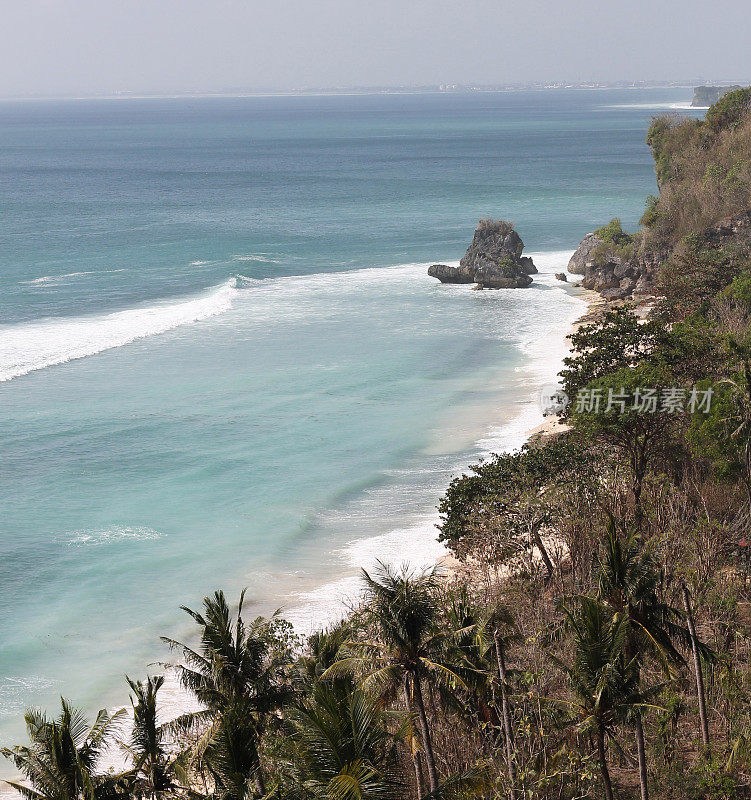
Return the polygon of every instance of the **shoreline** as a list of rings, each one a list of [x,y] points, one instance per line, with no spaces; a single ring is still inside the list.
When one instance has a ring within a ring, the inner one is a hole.
[[[375,536],[351,540],[330,555],[347,554],[350,570],[309,590],[295,593],[295,604],[284,605],[282,613],[296,629],[308,633],[336,622],[357,602],[360,568],[370,568],[374,549],[391,563],[404,563],[416,569],[443,568],[452,564],[453,556],[438,542],[435,532],[438,519],[436,504],[448,483],[444,483],[430,508],[423,509],[412,523],[392,528]],[[475,454],[452,469],[452,476],[461,474],[479,459],[486,458],[493,453],[514,450],[540,436],[554,435],[566,429],[554,416],[540,422],[525,419],[529,416],[539,417],[537,399],[541,387],[550,382],[548,371],[553,362],[545,358],[541,367],[538,353],[527,353],[526,363],[517,369],[521,375],[528,374],[526,379],[520,377],[524,399],[502,409],[502,418],[477,434],[472,449]],[[556,258],[565,258],[565,264],[549,265],[538,277],[546,276],[550,282],[540,282],[537,286],[560,288],[570,297],[576,298],[585,304],[583,311],[567,325],[560,340],[561,348],[560,358],[555,360],[554,376],[563,368],[562,359],[570,353],[569,335],[588,322],[608,304],[599,293],[552,279],[556,271],[565,270],[572,250],[560,251],[543,251]],[[405,551],[420,552],[420,558],[402,558],[390,556],[389,545],[396,545],[403,556]],[[525,351],[525,347],[521,342],[518,349]],[[462,451],[461,458],[470,454]],[[538,259],[541,253],[532,252]],[[443,552],[434,553],[437,547]],[[470,291],[463,287],[458,291]]]
[[[357,603],[359,570],[369,565],[360,562],[355,575],[343,575],[293,595],[301,602],[281,607],[282,617],[291,622],[297,633],[304,635],[332,624],[345,616]],[[441,547],[443,551],[421,563],[424,569],[436,569],[444,580],[449,581],[468,570],[467,566],[456,559],[453,554],[437,542],[435,527],[438,516],[434,507],[420,515],[420,522],[408,527],[393,528],[374,537],[349,541],[342,550],[349,553],[360,551],[360,561],[364,561],[363,550],[378,544],[382,546],[394,538],[399,542],[412,533],[411,546],[418,550],[421,544]],[[502,444],[502,430],[513,442],[504,449],[514,449],[538,437],[556,435],[567,428],[553,416],[532,427],[526,427],[516,435],[513,430],[515,426],[536,402],[528,397],[517,414],[511,413],[498,425],[477,436],[475,449],[488,454],[487,445],[494,443]],[[571,352],[568,336],[610,305],[595,291],[564,284],[565,293],[584,302],[586,308],[568,326],[563,336],[564,356]],[[168,669],[161,699],[166,719],[170,719],[189,709],[193,700],[179,685],[174,670]],[[531,378],[529,388],[534,388],[533,396],[538,393],[543,376],[535,373]],[[430,531],[430,541],[414,540],[414,535]],[[534,358],[523,368],[534,372]],[[560,359],[557,363],[556,376],[562,365]],[[326,619],[319,615],[323,608],[326,612]],[[465,464],[458,471],[467,469],[470,464]],[[560,255],[565,251],[554,251]]]
[[[351,569],[335,578],[315,585],[307,590],[285,592],[281,615],[292,622],[297,633],[306,634],[331,624],[348,613],[357,600],[360,567],[369,567],[368,559],[376,550],[388,560],[390,546],[397,546],[403,551],[406,542],[411,555],[421,556],[422,568],[436,567],[447,578],[460,572],[462,565],[437,540],[435,526],[438,518],[435,509],[438,496],[433,498],[433,507],[415,515],[415,520],[372,537],[351,540],[328,557],[345,553]],[[521,399],[502,408],[502,418],[476,434],[473,449],[476,455],[455,467],[454,474],[460,474],[479,458],[493,451],[514,449],[538,435],[553,435],[560,426],[554,417],[530,428],[525,417],[538,412],[536,398],[553,368],[552,358],[540,358],[540,352],[528,352],[524,342],[520,341],[517,347],[525,355],[524,364],[518,368]],[[161,713],[166,721],[194,707],[193,698],[181,687],[173,668],[161,670],[166,678],[160,699]],[[590,317],[594,303],[602,298],[596,293],[552,280],[552,272],[546,270],[543,274],[549,282],[541,281],[539,286],[560,288],[569,296],[583,301],[586,307],[566,329],[561,340],[554,338],[562,347],[561,357],[570,350],[566,337]],[[105,761],[108,766],[117,767],[122,755],[113,751]],[[568,260],[569,251],[552,251],[557,258]],[[106,704],[112,709],[123,707],[131,711],[127,703]],[[16,795],[4,787],[0,787],[0,797]],[[562,364],[557,357],[554,368],[556,375]],[[540,341],[536,340],[533,347],[540,350]],[[468,454],[462,451],[461,459]],[[424,462],[430,457],[426,452]]]
[[[596,291],[573,286],[581,293],[579,297],[586,303],[586,308],[583,314],[572,323],[565,338],[567,353],[573,352],[568,340],[569,336],[574,333],[582,326],[596,319],[599,314],[610,307],[610,303]],[[539,442],[549,438],[557,436],[571,429],[571,426],[561,422],[558,415],[552,415],[541,423],[525,432],[525,443]],[[447,552],[436,562],[435,566],[444,581],[450,582],[462,575],[468,578],[472,577],[472,566],[459,561],[451,552]],[[509,573],[504,573],[502,577],[507,577]]]
[[[578,287],[582,293],[581,297],[587,305],[585,313],[573,323],[566,337],[567,342],[569,336],[576,332],[584,325],[595,320],[601,313],[609,308],[610,303],[596,291]],[[527,442],[538,441],[548,437],[555,436],[570,430],[571,426],[562,423],[557,415],[552,415],[539,425],[527,431]],[[567,348],[569,354],[573,352],[569,344]]]
[[[291,622],[297,634],[305,635],[334,623],[346,615],[357,603],[360,568],[369,568],[366,556],[376,549],[388,560],[386,551],[390,543],[395,542],[403,548],[405,540],[409,542],[409,549],[424,556],[427,548],[440,547],[442,551],[409,565],[425,569],[436,568],[447,581],[467,568],[437,541],[435,525],[438,519],[435,496],[433,507],[420,513],[412,524],[398,526],[376,536],[352,540],[329,554],[329,558],[343,554],[349,555],[350,570],[304,591],[286,593],[286,597],[298,601],[281,604],[282,617]],[[508,413],[503,420],[477,434],[474,450],[484,457],[492,451],[487,448],[497,444],[496,450],[512,450],[540,435],[553,435],[565,427],[552,417],[535,426],[517,429],[531,409],[537,412],[536,397],[545,377],[533,357],[520,370],[530,371],[527,396],[516,413]],[[597,292],[555,282],[549,285],[563,288],[567,295],[585,302],[583,312],[567,325],[561,342],[564,355],[570,352],[568,336],[592,318],[607,302]],[[180,686],[173,670],[165,670],[166,679],[161,700],[167,720],[191,708],[192,699]],[[457,475],[469,467],[474,460],[456,467]],[[554,251],[559,256],[566,252],[566,264],[571,251]],[[561,360],[556,360],[555,375],[562,366]],[[552,276],[552,271],[541,274]]]

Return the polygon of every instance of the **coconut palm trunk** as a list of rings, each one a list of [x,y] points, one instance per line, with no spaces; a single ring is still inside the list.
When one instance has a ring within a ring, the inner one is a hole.
[[[539,531],[542,523],[538,522],[531,527],[531,537],[534,544],[537,547],[546,569],[548,581],[552,580],[554,572],[554,566],[540,535]]]
[[[424,788],[422,768],[419,751],[413,750],[412,755],[416,781],[417,793],[418,798],[422,798],[424,794]],[[411,688],[410,687],[410,677],[409,673],[405,673],[404,678],[404,691],[406,707],[411,714],[414,711]]]
[[[693,657],[697,690],[702,743],[705,751],[709,752],[710,744],[708,721],[706,707],[704,683],[699,649],[688,589],[684,584],[682,588],[684,606],[686,613],[687,625],[690,637]]]
[[[516,779],[514,757],[514,739],[510,713],[510,709],[506,686],[506,670],[503,645],[500,632],[497,628],[494,632],[494,640],[499,676],[502,705],[502,712],[510,785],[510,794],[511,800],[515,798],[514,784]]]
[[[435,792],[438,787],[438,780],[432,743],[421,688],[419,675],[412,675],[415,704],[417,708],[424,749],[428,774],[430,792]]]
[[[640,786],[641,800],[649,800],[648,787],[648,776],[646,758],[645,743],[641,713],[637,710],[635,716],[635,735],[637,748]]]
[[[605,795],[606,800],[613,800],[613,793],[612,784],[606,758],[605,743],[605,731],[602,725],[598,725],[597,732],[597,742],[598,758]]]
[[[254,755],[255,764],[254,767],[253,778],[257,793],[260,798],[265,797],[266,793],[266,789],[258,753],[256,748]]]
[[[641,800],[649,800],[648,785],[648,774],[646,758],[646,752],[642,717],[640,709],[638,707],[634,709],[634,716],[635,736],[637,751],[640,788],[640,796]],[[634,659],[637,654],[637,645],[634,639],[633,629],[628,636],[625,651],[627,661]],[[639,668],[638,674],[639,676],[638,681],[641,685],[641,668]]]

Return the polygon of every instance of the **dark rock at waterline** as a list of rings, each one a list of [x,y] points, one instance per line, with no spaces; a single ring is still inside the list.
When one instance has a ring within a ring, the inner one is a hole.
[[[481,220],[474,233],[473,239],[458,267],[438,264],[432,265],[428,270],[428,274],[444,283],[468,284],[475,283],[480,288],[498,289],[503,288],[527,288],[532,282],[531,274],[538,272],[531,258],[522,256],[523,242],[510,223],[490,220]]]
[[[502,267],[498,268],[493,266],[489,267],[478,268],[475,272],[475,281],[484,288],[492,289],[515,288],[525,288],[532,284],[533,280],[528,273],[520,273],[513,267]]]
[[[560,281],[564,282],[568,282],[567,274],[560,272],[559,273],[555,273],[555,278]]]
[[[439,264],[434,264],[428,268],[428,275],[438,279],[443,283],[466,284],[475,282],[473,276],[464,271],[459,267],[455,267]]]

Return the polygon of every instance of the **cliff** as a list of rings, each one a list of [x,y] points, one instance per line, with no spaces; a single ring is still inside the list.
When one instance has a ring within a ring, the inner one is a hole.
[[[472,241],[458,267],[439,264],[432,265],[427,273],[444,283],[468,284],[475,283],[480,288],[496,289],[507,288],[527,288],[532,282],[530,275],[538,272],[531,258],[522,256],[524,244],[511,223],[486,219],[480,221],[474,233]]]
[[[738,84],[731,86],[700,86],[694,88],[694,94],[691,105],[694,107],[708,107],[714,104],[723,96],[729,92],[737,90],[741,88]]]
[[[731,87],[698,87],[695,99],[703,103],[709,97],[699,89],[723,94],[709,109],[703,121],[666,115],[653,120],[646,138],[654,157],[659,196],[649,197],[637,234],[625,233],[616,219],[584,237],[568,265],[569,272],[582,276],[581,286],[600,292],[606,300],[640,299],[669,291],[667,284],[680,278],[681,264],[688,256],[695,257],[705,250],[747,240],[751,215],[751,88],[728,91]]]

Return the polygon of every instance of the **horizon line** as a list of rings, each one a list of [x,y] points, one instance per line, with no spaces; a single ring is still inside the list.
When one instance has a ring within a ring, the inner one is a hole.
[[[186,99],[318,96],[348,96],[386,94],[454,94],[495,93],[521,91],[549,91],[570,89],[583,90],[619,89],[694,88],[704,86],[746,85],[744,81],[693,79],[666,81],[655,80],[577,81],[541,81],[507,84],[466,84],[448,83],[436,84],[310,87],[286,89],[231,89],[164,91],[122,90],[101,93],[57,94],[30,93],[0,96],[0,102],[23,101],[67,101],[147,99]]]

